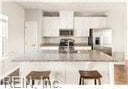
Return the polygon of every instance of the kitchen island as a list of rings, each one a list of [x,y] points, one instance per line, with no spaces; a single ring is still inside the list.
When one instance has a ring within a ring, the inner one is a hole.
[[[37,50],[39,51],[35,51],[28,53],[27,53],[23,56],[20,57],[12,60],[12,62],[20,63],[19,64],[20,70],[20,74],[22,77],[26,77],[31,71],[45,71],[49,70],[51,71],[50,78],[51,81],[57,80],[61,84],[79,84],[79,79],[80,75],[79,74],[79,70],[96,70],[101,73],[102,77],[103,76],[101,79],[101,84],[110,84],[111,80],[112,82],[111,75],[112,75],[110,66],[113,62],[117,61],[110,56],[102,52],[94,50],[79,50],[75,53],[59,53],[58,51],[52,50]],[[94,84],[94,81],[92,80],[88,80],[87,79],[86,84]]]

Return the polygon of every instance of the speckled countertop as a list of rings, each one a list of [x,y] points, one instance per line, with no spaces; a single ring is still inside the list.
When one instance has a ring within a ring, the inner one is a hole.
[[[44,43],[46,44],[41,44],[40,47],[47,46],[59,46],[59,44],[57,43],[49,43],[51,44]]]
[[[57,43],[44,43],[46,44],[41,44],[40,47],[47,46],[59,46],[59,44]],[[90,46],[86,43],[75,43],[74,46]]]
[[[38,50],[40,51],[34,51],[30,53],[26,53],[25,55],[12,60],[14,62],[85,62],[83,61],[88,62],[86,61],[91,62],[91,61],[94,62],[114,62],[117,60],[115,60],[110,56],[106,54],[105,54],[102,52],[94,50],[87,50],[89,51],[85,50],[79,51],[76,53],[59,53],[58,51],[48,50],[40,50],[42,51]]]

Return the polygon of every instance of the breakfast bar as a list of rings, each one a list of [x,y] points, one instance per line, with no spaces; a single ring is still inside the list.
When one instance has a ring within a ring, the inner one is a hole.
[[[26,78],[27,75],[33,71],[41,72],[42,71],[51,71],[50,77],[50,81],[55,81],[55,80],[59,81],[60,84],[79,84],[79,80],[80,76],[79,74],[79,70],[92,71],[98,71],[102,76],[101,80],[101,84],[109,84],[110,82],[110,64],[114,62],[116,62],[117,61],[110,56],[102,52],[95,50],[77,50],[77,52],[67,53],[64,52],[60,53],[59,51],[51,50],[39,50],[37,51],[33,51],[24,55],[19,57],[20,58],[13,59],[12,62],[20,63],[19,64],[20,68],[20,72],[21,76]],[[83,82],[86,84],[94,84],[94,81],[92,80],[88,80]]]

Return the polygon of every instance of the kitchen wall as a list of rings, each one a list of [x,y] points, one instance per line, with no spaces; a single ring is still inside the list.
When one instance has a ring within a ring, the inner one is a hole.
[[[126,46],[125,55],[125,59],[128,60],[128,27],[127,25],[126,35],[125,34],[126,41],[125,45],[126,43],[125,48]],[[127,23],[128,25],[128,1],[127,3]]]
[[[0,1],[0,12],[2,12],[2,3]]]
[[[10,59],[3,59],[2,62],[2,73],[7,72],[13,68],[17,68],[15,67],[18,66],[18,63],[11,62],[10,60],[24,53],[24,9],[20,6],[14,3],[10,2],[3,2],[2,5],[2,13],[6,14],[8,17],[8,58]]]
[[[126,16],[127,18],[126,14],[127,15],[126,7],[126,3],[120,3],[120,5],[117,4],[111,11],[108,11],[108,15],[107,22],[108,20],[107,24],[109,28],[112,28],[112,48],[113,56],[116,56],[113,54],[117,53],[119,55],[115,55],[119,57],[116,59],[124,59],[124,55],[126,47],[126,36],[125,38],[126,34],[126,28],[127,30],[126,22],[127,24],[126,20],[127,22]]]
[[[2,13],[6,14],[8,17],[8,50],[9,54],[22,54],[24,51],[24,9],[20,6],[14,3],[9,2],[5,2],[3,3],[2,4]]]
[[[127,25],[126,37],[126,44],[125,57],[126,63],[125,61],[126,69],[128,69],[128,67],[128,27]],[[127,23],[128,25],[128,1],[127,3]],[[127,76],[126,80],[127,78],[127,85],[128,83],[128,70],[127,71],[126,76]]]
[[[1,78],[2,69],[1,71],[2,67],[2,62],[0,62],[0,76]],[[0,12],[2,12],[2,5],[0,1]]]

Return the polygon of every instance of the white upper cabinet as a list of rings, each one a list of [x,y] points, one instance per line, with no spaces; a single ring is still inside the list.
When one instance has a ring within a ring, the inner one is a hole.
[[[43,36],[55,37],[59,37],[59,17],[43,17]]]
[[[92,28],[106,28],[106,17],[74,17],[74,33],[76,37],[85,37],[89,36],[89,29]]]
[[[90,27],[93,28],[106,28],[106,24],[107,20],[106,22],[106,17],[89,17],[90,19]]]
[[[90,23],[88,22],[90,22],[89,18],[85,17],[75,17],[74,20],[74,33],[76,37],[87,36],[89,36],[89,30],[90,26],[89,28]]]
[[[72,11],[60,11],[60,18],[59,16],[60,20],[60,29],[73,29],[73,24],[74,12]]]
[[[43,17],[43,29],[42,34],[43,32],[43,36],[52,37],[59,37],[59,29],[64,29],[62,30],[67,29],[65,30],[70,29],[74,29],[74,36],[77,37],[88,37],[89,35],[89,29],[92,28],[106,28],[106,17],[74,17],[74,12],[72,11],[60,11],[59,13],[59,17]]]

